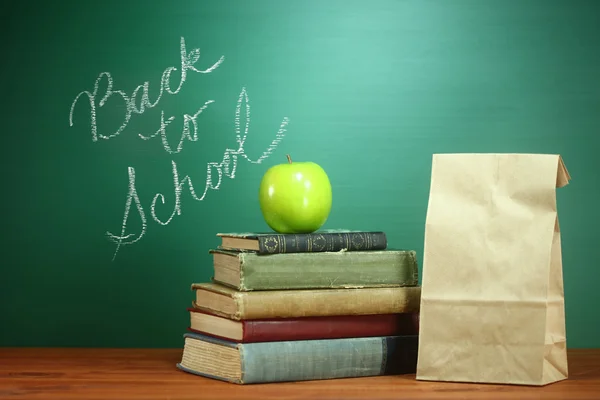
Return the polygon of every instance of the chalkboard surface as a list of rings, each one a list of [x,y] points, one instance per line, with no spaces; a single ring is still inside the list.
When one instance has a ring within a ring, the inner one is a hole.
[[[318,162],[328,173],[333,187],[333,209],[324,229],[386,230],[390,247],[416,249],[421,260],[432,153],[443,152],[524,152],[561,154],[574,180],[559,192],[569,347],[600,347],[600,314],[597,299],[600,265],[598,225],[600,221],[600,1],[505,0],[501,1],[448,0],[302,1],[70,1],[3,2],[1,12],[2,184],[3,239],[0,284],[0,346],[181,347],[192,297],[189,284],[210,279],[212,259],[207,251],[219,243],[216,232],[269,230],[259,212],[257,196],[260,178],[269,166],[284,162],[288,153],[295,160]]]

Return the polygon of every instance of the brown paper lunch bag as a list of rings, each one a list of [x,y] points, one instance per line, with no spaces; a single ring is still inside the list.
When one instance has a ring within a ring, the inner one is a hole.
[[[526,154],[435,154],[433,158],[429,199],[426,219],[420,316],[420,335],[416,379],[421,380],[536,385],[544,385],[568,378],[561,244],[556,202],[556,189],[568,184],[570,176],[560,155]]]

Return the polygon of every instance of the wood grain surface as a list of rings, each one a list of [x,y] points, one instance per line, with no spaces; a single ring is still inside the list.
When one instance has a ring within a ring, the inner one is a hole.
[[[208,399],[437,399],[510,399],[516,400],[541,399],[547,400],[558,399],[600,399],[600,349],[569,351],[570,379],[543,387],[527,387],[504,385],[488,385],[416,381],[413,375],[343,379],[301,382],[261,384],[241,386],[191,375],[177,370],[174,364],[180,360],[181,349],[74,349],[0,348],[0,399],[90,400],[95,399],[143,400]]]

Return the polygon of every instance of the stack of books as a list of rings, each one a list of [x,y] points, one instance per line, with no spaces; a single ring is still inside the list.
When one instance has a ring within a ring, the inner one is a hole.
[[[211,282],[191,284],[195,295],[190,312],[190,324],[184,336],[184,347],[179,369],[194,374],[240,384],[343,378],[411,373],[416,371],[418,340],[418,321],[421,291],[418,282],[418,266],[415,250],[388,250],[386,235],[382,232],[326,231],[310,234],[266,234],[236,233],[218,234],[222,244],[212,250],[214,274]]]

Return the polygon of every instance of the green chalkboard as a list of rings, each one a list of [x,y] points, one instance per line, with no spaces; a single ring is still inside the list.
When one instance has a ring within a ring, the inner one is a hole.
[[[219,243],[216,232],[268,230],[258,208],[258,185],[267,167],[292,159],[317,162],[328,172],[333,188],[333,208],[324,228],[386,230],[390,247],[415,249],[422,260],[424,228],[433,152],[524,152],[561,154],[574,180],[557,194],[561,221],[569,347],[600,347],[600,313],[597,298],[600,258],[597,250],[600,195],[600,1],[533,0],[327,1],[234,0],[228,1],[35,1],[7,1],[0,7],[2,43],[0,67],[3,231],[0,285],[0,346],[181,347],[192,297],[190,284],[210,279],[212,258],[207,251]]]

